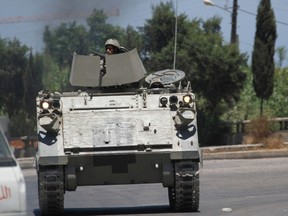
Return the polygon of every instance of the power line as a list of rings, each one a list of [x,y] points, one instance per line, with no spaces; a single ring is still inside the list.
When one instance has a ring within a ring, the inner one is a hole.
[[[240,11],[247,14],[257,17],[257,14],[244,10],[238,7],[238,11]],[[275,20],[277,21],[274,22],[281,24],[286,25],[288,26],[288,23],[280,21]]]

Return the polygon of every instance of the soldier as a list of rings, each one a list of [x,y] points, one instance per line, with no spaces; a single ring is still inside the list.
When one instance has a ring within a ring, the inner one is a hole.
[[[108,39],[105,44],[105,54],[111,55],[112,54],[118,54],[119,52],[120,46],[119,42],[115,39]]]
[[[105,53],[103,54],[110,55],[122,53],[127,52],[129,51],[124,47],[120,46],[119,42],[115,39],[108,39],[105,43]],[[100,70],[103,77],[106,73],[106,68],[105,55],[98,53],[93,51],[90,55],[95,55],[100,56]]]
[[[115,39],[108,39],[105,44],[105,54],[111,55],[112,54],[116,54],[125,52],[129,52],[128,51],[125,47],[120,46],[119,42]]]
[[[128,51],[125,47],[120,46],[119,42],[115,39],[108,39],[105,43],[105,54],[110,55],[117,54],[125,52],[129,52]],[[102,75],[105,75],[106,73],[106,69],[105,58],[101,58],[100,63],[100,67]]]
[[[119,52],[120,46],[119,42],[115,39],[108,39],[105,43],[105,54],[109,55],[118,54]],[[102,57],[100,61],[100,70],[103,77],[106,73],[106,67],[105,58]]]

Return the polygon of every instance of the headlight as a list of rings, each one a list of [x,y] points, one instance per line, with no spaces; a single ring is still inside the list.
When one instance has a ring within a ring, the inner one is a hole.
[[[61,105],[60,106],[60,101],[58,100],[53,100],[52,108],[53,107],[55,109],[60,109]]]
[[[191,95],[187,95],[183,96],[183,99],[184,105],[188,105],[188,104],[192,103],[193,100],[192,99]]]
[[[177,105],[178,101],[178,97],[175,95],[173,95],[169,97],[169,99],[170,107],[171,111],[176,111],[178,109]]]
[[[168,101],[167,97],[160,97],[160,101],[159,99],[160,103],[160,107],[166,107],[168,102]]]
[[[40,108],[44,110],[53,109],[51,108],[55,109],[59,109],[61,108],[60,101],[58,100],[54,100],[48,99],[50,100],[42,100],[40,103]]]
[[[51,103],[48,101],[44,101],[46,100],[40,102],[40,108],[44,110],[50,109],[51,107]]]
[[[170,95],[169,101],[171,105],[173,105],[177,104],[178,100],[178,97],[176,95],[172,95],[171,97]]]

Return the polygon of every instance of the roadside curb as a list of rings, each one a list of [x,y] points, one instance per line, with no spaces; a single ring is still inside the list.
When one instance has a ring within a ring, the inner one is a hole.
[[[260,144],[252,144],[250,145],[231,145],[223,146],[203,147],[201,148],[203,160],[210,160],[233,159],[250,159],[263,158],[284,157],[288,157],[288,148],[276,149],[271,149],[269,150],[260,148],[264,145]],[[20,166],[23,169],[35,168],[34,159],[34,157],[30,157],[26,158],[19,158],[17,159]]]
[[[26,169],[35,168],[34,161],[34,157],[29,157],[25,158],[17,158],[17,162],[18,160],[19,165],[22,169]]]
[[[279,150],[259,150],[241,151],[227,152],[207,153],[203,153],[203,160],[210,160],[229,159],[250,159],[263,158],[288,157],[288,149],[283,150],[283,149]]]
[[[283,157],[288,157],[288,150],[287,145],[285,148],[275,149],[265,149],[263,144],[241,144],[237,145],[217,146],[205,147],[201,148],[202,152],[203,160],[207,160],[228,159],[245,159],[262,158]]]

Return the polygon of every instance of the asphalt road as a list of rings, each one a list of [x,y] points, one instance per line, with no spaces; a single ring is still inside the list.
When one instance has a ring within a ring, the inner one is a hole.
[[[200,174],[200,211],[195,213],[175,213],[170,210],[168,203],[167,189],[158,184],[146,185],[127,185],[84,187],[79,187],[76,192],[66,192],[65,197],[65,215],[138,215],[171,215],[220,216],[224,215],[235,216],[288,216],[288,189],[287,185],[288,173],[288,158],[282,156],[281,158],[251,159],[223,160],[204,160],[204,164]],[[25,176],[28,196],[28,216],[39,216],[38,204],[36,172],[32,169],[24,169],[23,171]]]

